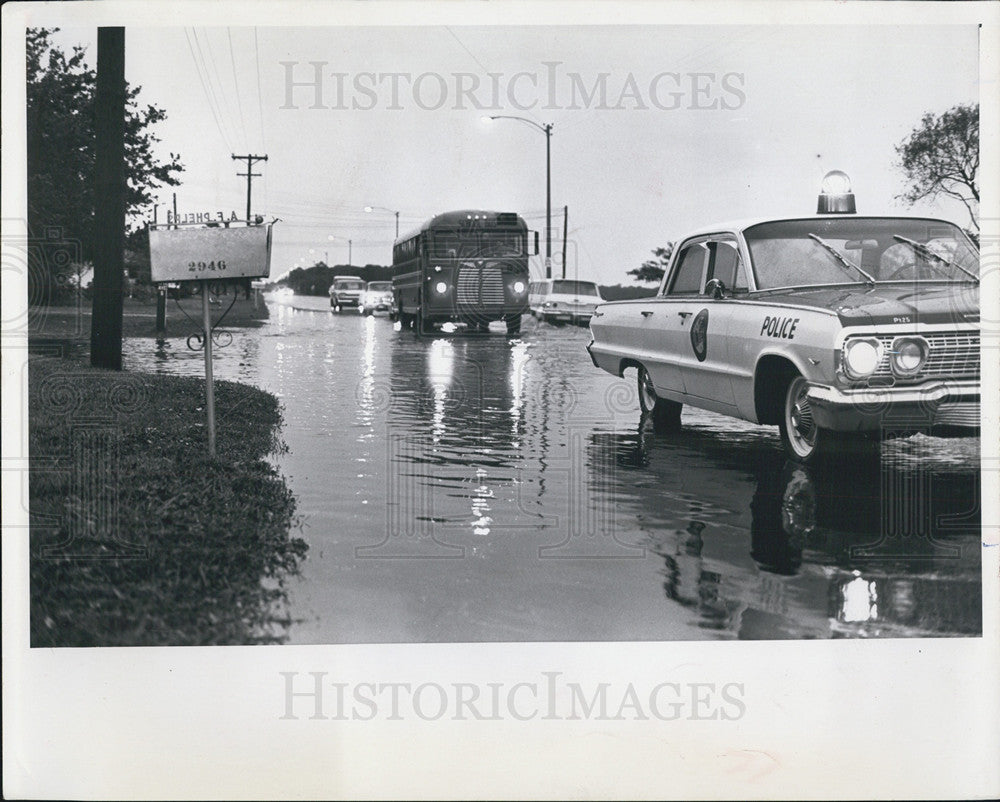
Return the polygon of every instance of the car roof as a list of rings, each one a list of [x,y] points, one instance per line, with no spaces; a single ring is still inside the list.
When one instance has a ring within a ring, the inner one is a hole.
[[[755,225],[763,223],[806,220],[827,221],[835,219],[853,220],[860,219],[896,219],[929,220],[954,225],[948,221],[928,216],[888,214],[818,214],[810,215],[795,214],[784,216],[760,217],[745,218],[720,222],[687,232],[682,238],[683,239],[723,232],[741,232]]]

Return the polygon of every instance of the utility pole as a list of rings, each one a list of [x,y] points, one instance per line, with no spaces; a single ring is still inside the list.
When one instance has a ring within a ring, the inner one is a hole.
[[[91,366],[121,371],[122,361],[122,340],[124,245],[125,229],[125,169],[124,146],[126,90],[125,75],[125,27],[98,27],[98,54],[95,101],[95,197],[99,198],[95,211],[94,269],[91,333]]]
[[[562,278],[566,279],[566,267],[567,245],[568,219],[568,205],[564,205],[563,237],[562,258]]]
[[[349,254],[348,267],[352,267],[352,240],[350,239],[348,240],[349,244]]]
[[[165,286],[157,289],[156,304],[156,323],[155,330],[157,334],[162,334],[166,332],[166,289]],[[153,208],[153,228],[155,229],[158,219],[157,211],[159,203],[154,203]]]
[[[238,173],[237,176],[245,176],[247,179],[247,195],[246,218],[248,225],[251,221],[251,193],[252,177],[261,177],[261,174],[252,172],[252,165],[256,162],[269,160],[267,155],[260,156],[251,154],[243,156],[232,154],[231,156],[233,160],[246,160],[247,164],[247,173]]]
[[[552,238],[551,221],[551,141],[552,123],[543,125],[543,130],[546,136],[546,223],[547,227],[546,248],[546,278],[551,278],[551,257],[552,253],[551,242]]]

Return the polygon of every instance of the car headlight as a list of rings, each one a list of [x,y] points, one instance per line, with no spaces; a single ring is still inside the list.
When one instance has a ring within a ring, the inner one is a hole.
[[[446,282],[442,281],[438,281],[435,285],[435,289],[437,293],[443,294],[448,291],[448,286]]]
[[[543,304],[543,308],[554,308],[558,305],[554,302],[544,302]]]
[[[890,363],[894,374],[901,376],[912,376],[919,372],[927,358],[929,350],[928,342],[923,337],[898,337],[892,343]]]
[[[845,373],[851,378],[856,379],[866,378],[874,373],[882,359],[882,344],[875,338],[858,338],[849,340],[843,345],[843,365]]]
[[[524,282],[520,281],[515,281],[512,286],[512,290],[517,294],[522,294],[525,290],[525,286]]]

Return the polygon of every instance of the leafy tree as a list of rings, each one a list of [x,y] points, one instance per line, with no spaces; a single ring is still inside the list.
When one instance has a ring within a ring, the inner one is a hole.
[[[634,276],[636,281],[643,282],[659,282],[662,278],[668,265],[674,247],[674,243],[669,243],[664,247],[659,247],[652,250],[655,258],[646,261],[638,268],[627,272],[628,275]]]
[[[923,199],[934,199],[941,195],[960,200],[966,207],[970,215],[972,227],[978,232],[979,190],[978,186],[979,156],[979,103],[972,105],[958,105],[938,116],[928,113],[923,116],[920,123],[895,149],[900,160],[898,165],[905,175],[909,188],[899,198],[911,205]]]
[[[28,228],[34,249],[37,268],[29,272],[29,295],[33,301],[49,301],[59,270],[65,268],[65,258],[57,258],[55,240],[72,243],[73,259],[90,260],[94,244],[94,189],[96,72],[85,63],[85,49],[76,45],[69,56],[51,43],[51,36],[57,29],[28,29],[26,45],[27,117],[26,121]],[[141,87],[126,86],[125,135],[126,214],[133,217],[152,202],[152,191],[159,186],[180,184],[177,176],[183,169],[179,155],[171,153],[168,161],[159,161],[153,151],[160,140],[151,129],[166,117],[165,111],[153,105],[140,105],[138,98]]]

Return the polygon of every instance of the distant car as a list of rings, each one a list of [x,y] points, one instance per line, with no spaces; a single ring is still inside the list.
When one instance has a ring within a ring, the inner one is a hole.
[[[531,314],[546,322],[558,324],[563,323],[585,324],[589,321],[597,305],[603,300],[598,287],[595,282],[564,279],[548,279],[532,282],[529,286],[529,303]]]
[[[334,276],[329,292],[331,306],[336,313],[347,307],[359,308],[360,297],[365,288],[365,282],[358,276],[342,276]]]
[[[360,302],[362,314],[369,315],[379,312],[384,312],[388,314],[391,310],[393,301],[392,281],[372,281],[367,283]]]
[[[861,217],[848,213],[714,225],[681,239],[655,297],[599,305],[591,322],[592,343],[587,347],[595,366],[620,376],[629,367],[637,368],[639,405],[658,425],[678,426],[683,403],[762,424],[778,424],[785,449],[803,463],[846,446],[919,431],[940,436],[977,435],[980,422],[979,251],[960,228],[942,220],[908,217]]]

